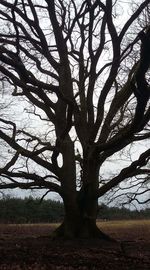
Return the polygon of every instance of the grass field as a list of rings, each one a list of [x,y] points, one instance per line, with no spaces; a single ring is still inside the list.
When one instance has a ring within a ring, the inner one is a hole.
[[[119,228],[121,227],[122,229],[124,228],[128,228],[138,226],[138,227],[145,226],[143,227],[148,226],[149,228],[150,224],[150,219],[146,219],[144,220],[124,220],[108,221],[98,221],[97,224],[102,227],[105,228],[103,227]]]
[[[150,270],[150,220],[126,220],[124,221],[98,221],[97,223],[101,230],[119,241],[111,243],[100,240],[79,240],[75,241],[53,240],[49,237],[51,232],[59,225],[57,224],[0,224],[0,270],[61,270],[73,270],[77,269],[84,270],[109,270],[113,267],[113,270]]]
[[[97,221],[97,224],[100,229],[106,233],[117,239],[124,240],[122,239],[128,240],[133,238],[134,239],[132,240],[146,237],[147,240],[147,235],[148,233],[150,238],[150,219],[148,220],[144,219],[146,220],[127,220],[105,221]],[[44,224],[0,224],[0,234],[4,234],[11,237],[12,233],[14,237],[18,237],[37,236],[43,236],[50,235],[51,232],[57,228],[60,224],[56,223],[46,223]]]
[[[148,236],[150,241],[150,220],[122,220],[118,221],[111,221],[101,222],[97,222],[98,226],[105,232],[109,234],[116,239],[123,240],[132,240],[143,239],[148,240],[147,237]]]

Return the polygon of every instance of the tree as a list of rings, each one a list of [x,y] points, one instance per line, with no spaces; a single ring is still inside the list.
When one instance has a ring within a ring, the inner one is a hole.
[[[7,92],[12,95],[16,103],[16,107],[21,111],[23,105],[30,116],[29,126],[21,126],[16,120],[1,118],[0,139],[6,143],[9,149],[9,160],[0,168],[1,180],[0,188],[42,189],[56,192],[62,197],[65,210],[64,222],[56,231],[57,236],[74,237],[94,237],[105,236],[96,226],[98,199],[112,189],[129,178],[141,175],[148,175],[150,171],[147,166],[150,155],[150,149],[138,149],[135,159],[128,164],[119,167],[119,171],[110,178],[101,179],[101,169],[105,163],[123,150],[149,138],[148,122],[150,117],[150,110],[148,103],[150,90],[148,69],[150,64],[150,30],[149,25],[136,28],[138,19],[149,5],[149,0],[143,1],[129,17],[126,13],[124,24],[118,21],[123,15],[118,1],[105,0],[107,1],[90,0],[86,1],[62,0],[41,1],[21,0],[9,1],[1,0],[0,5],[0,71],[3,75],[2,82],[6,81],[9,85]]]

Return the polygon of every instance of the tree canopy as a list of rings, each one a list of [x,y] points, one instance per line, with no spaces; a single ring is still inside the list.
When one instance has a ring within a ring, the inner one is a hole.
[[[97,236],[95,221],[97,213],[97,201],[111,190],[117,188],[125,194],[128,201],[139,200],[138,194],[148,194],[150,169],[148,163],[150,156],[150,150],[148,146],[150,110],[148,102],[150,94],[149,77],[150,53],[150,37],[149,0],[133,3],[129,6],[121,1],[107,0],[103,1],[95,0],[78,1],[70,0],[39,0],[17,0],[13,1],[0,0],[0,72],[2,100],[8,96],[7,113],[1,113],[0,122],[0,137],[2,146],[0,176],[0,189],[14,188],[29,189],[42,189],[47,193],[54,191],[62,197],[66,214],[64,223],[58,230],[60,234],[82,235],[82,223],[87,235]],[[114,168],[111,176],[108,172],[110,167]],[[127,162],[122,161],[126,156]],[[125,191],[128,185],[129,192]],[[124,12],[126,7],[129,12]],[[111,159],[116,162],[111,164]]]

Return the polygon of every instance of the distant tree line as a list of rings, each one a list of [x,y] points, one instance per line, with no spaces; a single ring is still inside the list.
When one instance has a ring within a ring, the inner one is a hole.
[[[36,199],[31,197],[25,198],[24,199],[20,198],[11,198],[7,197],[0,200],[0,223],[38,223],[42,222],[43,223],[60,222],[63,218],[64,212],[63,205],[61,202],[57,201],[47,200],[43,200],[41,203],[41,200],[37,198]]]
[[[113,220],[130,219],[150,219],[150,208],[146,208],[141,210],[131,210],[124,207],[120,208],[116,207],[109,207],[104,204],[102,204],[99,208],[98,218],[104,220]]]
[[[34,198],[30,197],[22,199],[23,198],[16,198],[6,197],[0,200],[0,223],[48,223],[59,222],[63,220],[64,212],[63,204],[60,201],[46,200],[41,201],[39,198]],[[103,204],[99,206],[98,219],[104,220],[135,219],[150,219],[150,207],[143,210],[138,211],[136,210],[132,211],[126,208],[109,207]]]

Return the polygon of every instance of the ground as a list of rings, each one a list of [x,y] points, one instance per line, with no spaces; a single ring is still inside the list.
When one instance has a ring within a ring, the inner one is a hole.
[[[94,270],[98,269],[103,270],[111,269],[116,270],[146,270],[150,269],[150,220],[146,221],[142,220],[143,221],[112,221],[114,222],[107,221],[99,222],[98,224],[104,231],[117,240],[117,242],[109,242],[97,240],[88,240],[64,241],[52,240],[49,236],[50,232],[58,225],[41,224],[33,225],[0,225],[0,270],[52,270],[56,269],[72,270],[76,269],[87,270],[87,269]]]

